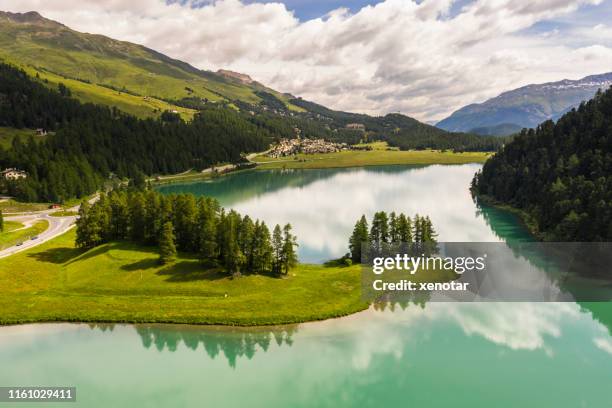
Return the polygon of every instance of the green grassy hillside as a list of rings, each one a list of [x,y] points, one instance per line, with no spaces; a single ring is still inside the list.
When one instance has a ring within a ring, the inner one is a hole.
[[[85,252],[74,247],[74,230],[36,248],[0,260],[0,285],[4,294],[0,298],[0,325],[39,321],[171,322],[178,323],[248,325],[290,323],[341,316],[365,309],[368,305],[360,297],[360,266],[328,267],[321,265],[300,265],[291,271],[287,278],[280,279],[259,275],[245,276],[233,279],[216,269],[204,269],[196,257],[180,256],[175,265],[159,266],[157,253],[150,248],[126,243],[109,243]]]
[[[229,102],[236,100],[254,104],[262,100],[256,93],[262,91],[270,92],[285,103],[289,109],[300,110],[289,104],[285,95],[267,88],[256,82],[245,81],[228,76],[201,70],[181,61],[175,60],[143,46],[116,40],[103,36],[77,32],[57,22],[46,19],[34,12],[21,14],[0,12],[0,57],[6,61],[20,66],[33,75],[54,83],[63,82],[83,101],[102,103],[115,106],[140,116],[150,116],[164,109],[178,110],[185,116],[189,116],[193,111],[176,108],[174,101],[189,100],[200,103]]]

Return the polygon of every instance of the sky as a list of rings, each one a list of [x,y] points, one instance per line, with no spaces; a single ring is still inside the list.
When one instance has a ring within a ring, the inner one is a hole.
[[[481,102],[504,91],[528,84],[570,79],[612,71],[612,0],[352,0],[287,0],[283,2],[246,0],[1,0],[0,9],[14,12],[37,11],[74,29],[142,44],[202,69],[215,70],[223,68],[241,72],[279,91],[291,93],[336,109],[373,114],[399,112],[433,124],[466,104]]]

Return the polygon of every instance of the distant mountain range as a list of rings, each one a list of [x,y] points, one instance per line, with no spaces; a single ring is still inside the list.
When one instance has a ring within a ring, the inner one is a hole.
[[[515,133],[523,128],[533,128],[546,120],[557,120],[564,114],[584,101],[591,99],[599,89],[606,90],[612,85],[612,73],[588,76],[579,80],[564,80],[556,82],[529,85],[513,90],[505,92],[496,97],[479,104],[468,105],[456,111],[447,118],[437,123],[437,127],[450,131],[459,132],[472,132],[485,135],[496,135],[501,136]]]
[[[261,128],[266,127],[274,137],[293,137],[297,134],[304,137],[356,143],[362,140],[383,140],[400,149],[416,149],[495,150],[501,143],[499,139],[451,133],[401,114],[378,116],[336,111],[289,94],[276,91],[256,81],[246,74],[222,69],[215,72],[201,69],[138,44],[117,40],[101,35],[78,32],[58,22],[45,18],[36,12],[14,13],[0,11],[0,61],[19,67],[37,81],[52,89],[67,88],[72,96],[82,101],[115,107],[140,118],[159,117],[166,111],[178,114],[188,122],[197,113],[210,108],[230,109],[241,114],[244,120]]]

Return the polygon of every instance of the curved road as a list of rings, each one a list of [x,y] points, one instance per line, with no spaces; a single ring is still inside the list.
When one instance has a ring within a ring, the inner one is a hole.
[[[5,216],[5,220],[11,221],[15,221],[30,225],[40,220],[46,220],[50,226],[46,230],[38,235],[36,239],[29,239],[22,241],[22,245],[15,245],[0,251],[0,259],[39,245],[52,239],[66,232],[74,226],[77,218],[76,216],[55,217],[49,214],[59,211],[56,209],[42,211],[19,214],[13,214]],[[96,195],[88,201],[93,204],[98,199],[98,195]],[[65,211],[78,211],[80,205],[68,209]]]

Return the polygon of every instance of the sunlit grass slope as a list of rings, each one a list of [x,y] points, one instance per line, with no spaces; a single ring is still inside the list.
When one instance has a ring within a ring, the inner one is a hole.
[[[248,276],[232,279],[218,270],[204,268],[195,257],[181,256],[173,266],[162,266],[157,263],[158,254],[150,248],[124,243],[110,243],[86,252],[74,248],[74,232],[72,231],[36,248],[0,260],[0,323],[4,324],[43,321],[171,322],[176,323],[251,325],[288,323],[322,319],[350,314],[368,307],[360,295],[360,266],[328,267],[321,265],[300,265],[292,270],[288,277],[282,279],[265,276]]]
[[[255,94],[259,90],[271,91],[290,108],[300,109],[289,104],[286,96],[256,83],[246,83],[211,72],[199,70],[188,64],[171,58],[140,45],[112,39],[104,36],[77,32],[63,25],[33,13],[29,13],[19,18],[6,14],[0,14],[0,57],[27,68],[54,83],[62,81],[82,100],[113,105],[140,116],[152,116],[154,109],[179,109],[162,101],[179,100],[183,98],[202,98],[213,102],[239,100],[257,104],[261,99]],[[119,93],[110,88],[124,91]],[[182,111],[183,116],[189,112]]]

